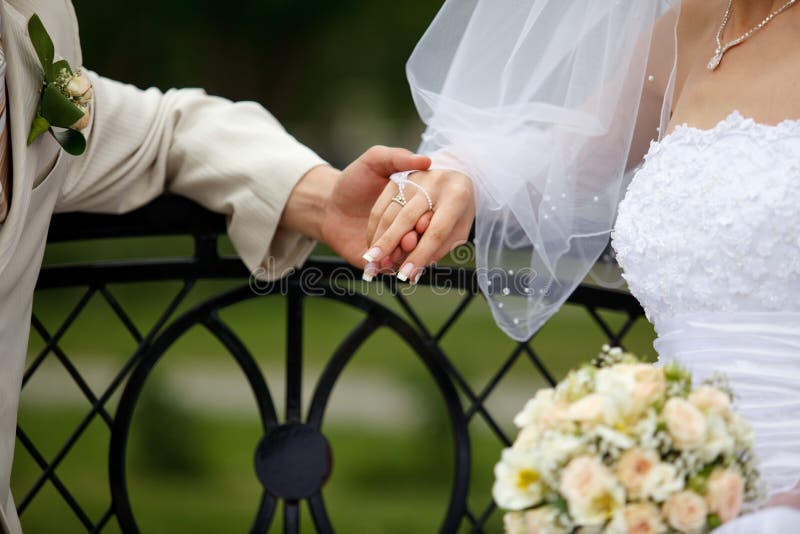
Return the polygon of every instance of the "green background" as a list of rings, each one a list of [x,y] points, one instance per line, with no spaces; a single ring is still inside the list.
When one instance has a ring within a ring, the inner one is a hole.
[[[422,130],[411,103],[404,74],[405,61],[441,3],[433,0],[375,1],[294,1],[142,0],[134,3],[76,0],[86,66],[105,75],[144,87],[204,87],[212,94],[261,102],[296,136],[334,164],[343,165],[376,143],[414,148]],[[246,532],[253,519],[260,490],[252,469],[253,452],[261,434],[254,403],[247,403],[247,385],[231,359],[209,334],[197,327],[172,347],[154,373],[133,420],[128,462],[129,488],[142,533]],[[411,351],[393,333],[381,330],[359,350],[333,395],[325,430],[334,450],[334,473],[325,490],[326,504],[338,533],[433,533],[444,515],[452,472],[452,445],[443,406],[430,377]],[[52,354],[23,392],[20,424],[49,460],[89,408]],[[98,393],[136,345],[103,300],[96,294],[60,344]],[[495,326],[484,302],[477,298],[441,344],[475,390],[482,390],[515,347]],[[271,296],[242,303],[221,313],[259,361],[281,414],[285,344],[285,302]],[[96,419],[56,472],[95,521],[108,508],[107,466],[108,429]],[[568,306],[541,331],[533,345],[556,376],[593,356],[605,339],[584,309]],[[307,299],[304,343],[306,396],[335,347],[363,316],[357,310],[322,299]],[[186,239],[125,239],[50,246],[45,263],[190,254],[192,244]],[[543,382],[529,360],[519,359],[486,402],[507,432],[513,432],[509,419]],[[469,505],[479,514],[489,502],[493,468],[502,446],[478,418],[471,424],[474,458]],[[110,287],[140,329],[146,330],[180,287],[174,283],[142,283]],[[26,533],[83,532],[80,524],[49,482],[21,517]],[[80,289],[42,291],[36,297],[35,312],[49,330],[54,332],[81,296]],[[433,328],[442,323],[464,295],[421,288],[407,298]],[[23,498],[41,471],[19,445],[11,484],[17,500]],[[627,342],[630,349],[652,355],[652,328],[639,320]],[[200,283],[180,311],[242,281]],[[377,294],[375,285],[360,289],[402,314],[394,298]],[[43,341],[34,334],[31,341],[31,358],[43,347]],[[499,531],[500,516],[494,513],[488,531]],[[606,318],[618,327],[625,317],[608,313]],[[369,406],[367,416],[359,416],[359,406]],[[280,513],[271,531],[280,532]],[[304,513],[304,532],[312,530]],[[112,521],[105,532],[119,531]]]

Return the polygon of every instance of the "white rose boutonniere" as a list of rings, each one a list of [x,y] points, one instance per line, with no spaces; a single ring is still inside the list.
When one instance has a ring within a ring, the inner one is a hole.
[[[54,44],[38,15],[34,14],[30,19],[28,25],[29,36],[42,66],[43,72],[41,99],[28,136],[28,145],[32,144],[38,137],[47,132],[51,134],[65,151],[72,155],[80,155],[86,150],[86,140],[81,131],[87,127],[90,121],[90,112],[93,93],[92,85],[88,78],[80,69],[74,70],[65,59],[55,60]]]

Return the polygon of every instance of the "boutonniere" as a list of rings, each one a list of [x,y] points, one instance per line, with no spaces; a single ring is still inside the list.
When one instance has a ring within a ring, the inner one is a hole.
[[[66,152],[72,155],[80,155],[86,150],[86,140],[81,131],[88,126],[90,117],[90,105],[93,95],[92,85],[87,76],[79,69],[74,71],[65,59],[55,60],[54,44],[38,15],[34,14],[30,19],[28,25],[29,35],[43,70],[43,78],[41,96],[36,115],[33,120],[27,142],[31,144],[41,135],[48,131]]]

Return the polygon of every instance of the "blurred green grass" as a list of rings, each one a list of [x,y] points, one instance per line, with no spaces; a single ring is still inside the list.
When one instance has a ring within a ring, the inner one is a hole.
[[[186,409],[180,401],[183,394],[196,392],[165,389],[168,378],[204,365],[214,369],[236,369],[233,361],[207,331],[196,327],[174,345],[157,367],[134,417],[128,467],[132,501],[142,532],[245,532],[253,519],[260,490],[252,469],[253,452],[261,434],[255,405],[229,416]],[[419,401],[416,424],[390,423],[399,408],[380,398],[365,398],[362,402],[385,406],[387,425],[335,421],[324,427],[334,449],[334,475],[326,487],[326,503],[337,531],[386,533],[433,532],[443,516],[452,472],[452,444],[444,408],[431,378],[410,350],[391,332],[383,328],[364,344],[344,373],[357,377],[379,375],[412,390]],[[515,346],[496,328],[484,301],[476,297],[441,344],[474,389],[481,390]],[[245,343],[263,370],[271,388],[280,388],[285,356],[285,301],[279,297],[254,298],[225,310],[220,314]],[[82,370],[120,365],[136,346],[104,301],[95,295],[60,344]],[[532,346],[557,379],[569,369],[591,358],[605,339],[584,309],[569,304],[539,332]],[[108,507],[107,466],[108,430],[96,419],[57,472],[95,519]],[[309,370],[320,370],[339,343],[363,316],[360,311],[327,299],[305,298],[304,363]],[[84,414],[75,406],[55,406],[27,399],[23,392],[20,424],[49,459]],[[170,256],[190,251],[176,240],[116,240],[99,249],[85,246],[50,246],[45,263],[66,263],[87,257],[122,258],[143,255]],[[178,282],[119,284],[110,288],[141,329],[149,327],[179,288]],[[543,383],[530,362],[520,358],[486,404],[500,415],[501,427],[513,433],[509,418]],[[477,417],[471,425],[474,460],[469,504],[480,513],[489,501],[493,468],[502,446]],[[80,525],[49,483],[22,517],[26,533],[81,532]],[[442,292],[421,287],[407,299],[431,328],[442,324],[464,295],[457,291]],[[81,296],[80,288],[42,291],[36,295],[35,312],[52,332]],[[19,500],[41,472],[20,445],[16,456],[12,486]],[[652,354],[653,329],[641,319],[626,339],[627,347],[641,354]],[[221,291],[241,285],[242,281],[201,282],[178,312]],[[402,315],[394,297],[372,294],[374,298]],[[620,314],[607,313],[602,315],[615,327],[626,319]],[[34,333],[29,354],[33,356],[44,344]],[[338,387],[330,400],[333,407],[346,392]],[[499,531],[500,519],[496,512],[488,531]],[[522,387],[522,397],[508,397],[505,393]],[[277,411],[282,414],[283,399],[275,398]],[[75,389],[65,374],[63,387]],[[279,518],[271,531],[281,531]],[[103,384],[90,381],[97,391]]]

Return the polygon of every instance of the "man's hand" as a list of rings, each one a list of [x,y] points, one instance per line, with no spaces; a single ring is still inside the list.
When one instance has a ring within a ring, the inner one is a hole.
[[[332,194],[322,226],[322,240],[353,265],[363,267],[365,262],[362,258],[368,248],[367,226],[373,206],[389,182],[389,178],[393,173],[408,170],[427,169],[432,162],[428,157],[416,155],[406,150],[376,146],[367,151],[344,170]],[[400,258],[402,254],[398,251],[394,254]]]
[[[341,172],[326,166],[315,167],[299,181],[288,200],[281,219],[281,226],[298,231],[314,239],[324,242],[352,265],[363,268],[366,262],[361,258],[368,248],[367,225],[374,204],[389,182],[392,173],[408,170],[425,170],[432,164],[429,158],[416,155],[404,149],[374,146]],[[392,253],[399,263],[405,255],[398,249]],[[416,243],[416,239],[409,239],[405,241]]]

